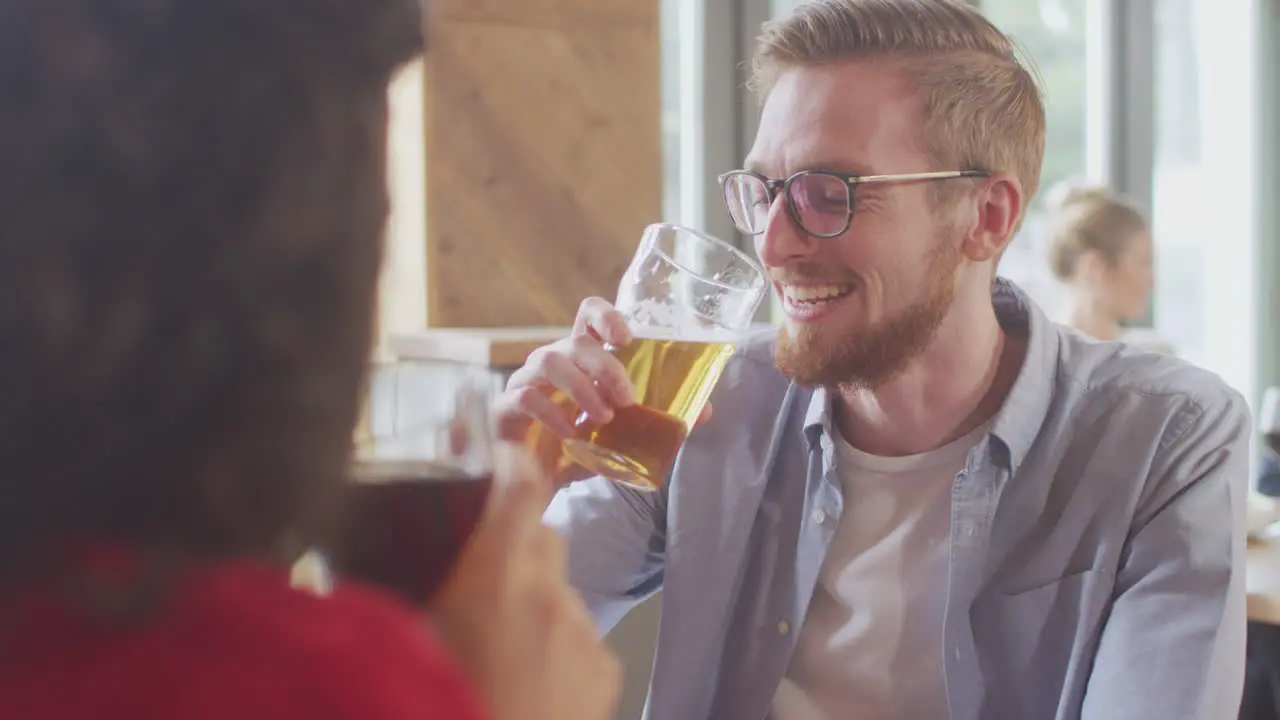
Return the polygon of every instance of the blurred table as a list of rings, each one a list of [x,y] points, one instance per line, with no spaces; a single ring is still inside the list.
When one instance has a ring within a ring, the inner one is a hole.
[[[388,340],[389,351],[399,360],[444,363],[457,363],[503,370],[512,370],[521,366],[533,350],[569,335],[571,328],[556,326],[539,327],[487,328],[433,328],[411,333],[394,333]]]
[[[1248,540],[1246,567],[1247,615],[1249,620],[1274,625],[1280,625],[1280,539]]]

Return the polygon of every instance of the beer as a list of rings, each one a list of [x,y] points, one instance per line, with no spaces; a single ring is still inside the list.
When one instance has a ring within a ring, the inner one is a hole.
[[[625,348],[609,348],[623,364],[635,389],[636,405],[614,409],[614,419],[602,426],[597,425],[562,391],[555,391],[550,399],[576,419],[574,436],[562,441],[539,423],[532,423],[524,440],[547,471],[557,480],[568,480],[581,475],[575,465],[624,485],[656,491],[666,482],[682,444],[703,410],[738,341],[744,336],[768,287],[764,269],[744,252],[703,232],[659,222],[647,227],[639,247],[620,283],[614,308],[625,318],[633,339]]]
[[[663,337],[664,333],[656,329],[638,329],[632,343],[612,350],[625,367],[634,386],[637,403],[629,408],[616,408],[613,420],[602,426],[592,424],[584,417],[579,418],[577,436],[564,442],[563,450],[568,459],[596,473],[625,484],[648,490],[658,489],[664,483],[691,428],[701,413],[733,350],[736,336],[726,333],[687,334],[683,337]]]
[[[492,484],[492,474],[471,475],[445,464],[428,461],[405,460],[397,461],[380,460],[357,463],[354,480],[344,488],[343,516],[337,537],[327,551],[339,580],[352,578],[387,589],[414,605],[423,606],[442,585],[479,520]]]

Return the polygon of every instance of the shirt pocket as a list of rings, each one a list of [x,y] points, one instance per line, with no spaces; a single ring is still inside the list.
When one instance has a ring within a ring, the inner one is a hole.
[[[1026,717],[1045,718],[1074,717],[1079,711],[1089,667],[1098,641],[1112,584],[1109,572],[1092,567],[1047,580],[1027,579],[1007,583],[979,597],[972,608],[971,619],[976,651],[985,682],[986,694],[983,717]]]

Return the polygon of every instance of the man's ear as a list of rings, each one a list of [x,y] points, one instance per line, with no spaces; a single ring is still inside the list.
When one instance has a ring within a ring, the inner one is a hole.
[[[976,189],[976,217],[965,236],[961,249],[965,257],[977,263],[997,259],[1012,238],[1024,206],[1024,197],[1021,185],[1017,178],[1010,174],[999,174],[989,178]]]

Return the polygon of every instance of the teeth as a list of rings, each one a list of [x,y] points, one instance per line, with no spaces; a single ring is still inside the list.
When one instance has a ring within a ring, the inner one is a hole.
[[[847,294],[855,288],[852,284],[835,284],[827,285],[785,286],[784,292],[788,300],[800,302],[812,302],[831,299]]]

